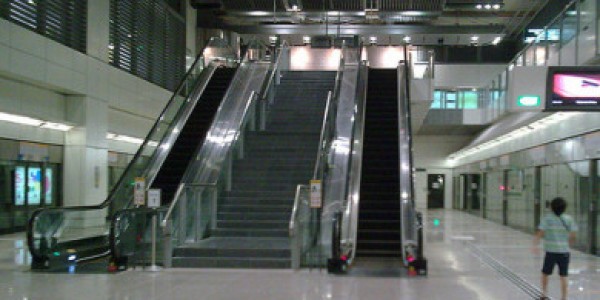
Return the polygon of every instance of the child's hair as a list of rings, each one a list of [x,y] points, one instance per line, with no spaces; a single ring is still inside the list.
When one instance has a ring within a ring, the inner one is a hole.
[[[566,201],[562,198],[561,197],[557,197],[553,199],[551,203],[551,208],[554,213],[558,216],[559,216],[565,212],[567,205]]]

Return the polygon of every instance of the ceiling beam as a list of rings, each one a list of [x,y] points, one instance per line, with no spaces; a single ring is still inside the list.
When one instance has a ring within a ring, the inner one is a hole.
[[[501,33],[505,27],[498,25],[474,26],[442,26],[420,25],[380,25],[344,24],[340,26],[340,34],[345,35],[357,35],[378,34],[393,35],[398,34],[402,35],[409,34],[488,34]],[[253,26],[238,26],[224,25],[224,29],[226,29],[243,34],[295,34],[318,35],[325,33],[325,24],[262,24]]]

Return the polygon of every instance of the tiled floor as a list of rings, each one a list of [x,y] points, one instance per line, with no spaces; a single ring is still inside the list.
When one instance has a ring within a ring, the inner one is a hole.
[[[331,276],[317,271],[259,270],[170,269],[155,273],[137,270],[114,274],[47,274],[30,272],[26,264],[28,259],[22,235],[0,236],[0,299],[36,300],[75,299],[105,300],[188,299],[300,299],[304,300],[331,299],[532,299],[528,295],[481,259],[482,255],[493,258],[526,282],[538,287],[541,256],[530,252],[531,236],[463,213],[451,211],[435,211],[427,213],[426,251],[430,266],[427,278],[342,276]],[[571,299],[600,299],[600,258],[574,252],[570,281]],[[558,290],[558,280],[555,276],[551,281],[551,296],[556,297]],[[434,227],[432,219],[440,219],[440,226]]]

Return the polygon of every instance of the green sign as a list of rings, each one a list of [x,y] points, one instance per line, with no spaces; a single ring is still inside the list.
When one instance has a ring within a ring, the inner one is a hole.
[[[517,105],[521,107],[536,107],[541,105],[541,97],[536,95],[523,95],[518,97],[517,101]]]

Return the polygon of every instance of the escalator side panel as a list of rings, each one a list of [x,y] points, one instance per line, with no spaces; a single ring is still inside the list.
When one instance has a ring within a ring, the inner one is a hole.
[[[176,191],[177,187],[185,173],[189,163],[197,149],[203,142],[227,90],[234,76],[236,69],[226,68],[218,68],[215,72],[202,95],[177,138],[152,184],[153,188],[161,189],[163,203],[167,204],[171,202]]]

